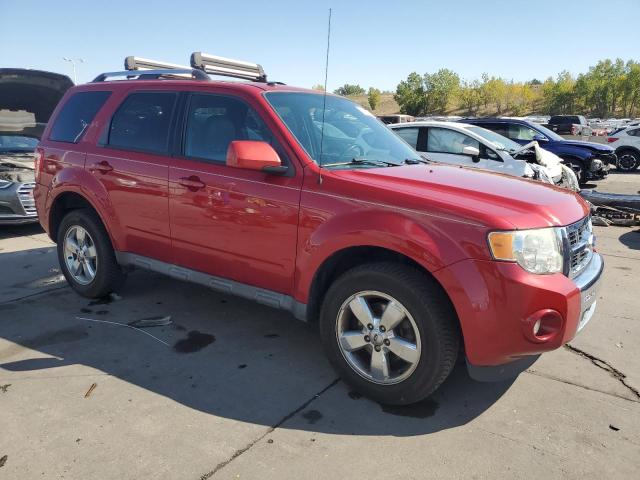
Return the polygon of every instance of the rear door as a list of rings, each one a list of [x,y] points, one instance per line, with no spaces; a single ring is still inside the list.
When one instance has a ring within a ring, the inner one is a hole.
[[[173,247],[177,264],[193,270],[282,293],[290,293],[293,284],[302,171],[295,168],[291,153],[284,149],[273,130],[250,103],[250,99],[223,92],[218,93],[190,93],[184,111],[181,156],[174,160],[169,172],[170,214]],[[269,142],[278,153],[283,163],[289,166],[289,174],[284,176],[272,175],[263,172],[228,167],[225,162],[228,146],[232,140],[254,140]]]
[[[116,109],[101,136],[98,147],[87,154],[86,168],[104,187],[108,195],[116,224],[112,226],[120,231],[125,251],[168,262],[172,262],[168,204],[169,136],[179,93],[171,91],[151,91],[137,90],[128,94]]]

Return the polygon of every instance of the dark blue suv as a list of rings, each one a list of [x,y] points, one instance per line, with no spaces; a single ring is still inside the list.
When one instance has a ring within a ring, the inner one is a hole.
[[[564,160],[564,162],[572,167],[581,183],[604,178],[608,173],[609,164],[617,165],[617,158],[613,149],[606,145],[590,142],[567,140],[542,125],[524,120],[507,118],[473,118],[460,120],[460,122],[476,125],[493,131],[523,145],[535,140],[543,148],[555,154]]]

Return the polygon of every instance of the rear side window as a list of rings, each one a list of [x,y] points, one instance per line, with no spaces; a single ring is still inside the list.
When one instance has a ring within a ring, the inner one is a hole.
[[[175,92],[146,92],[144,93],[135,93],[128,96],[113,116],[110,127],[108,145],[114,148],[155,153],[167,153],[168,149],[170,125],[177,96]]]
[[[105,91],[92,91],[90,92],[79,92],[72,95],[64,105],[54,122],[49,138],[50,140],[55,141],[71,143],[78,143],[97,113],[104,104],[111,94],[111,92]]]
[[[637,129],[631,129],[627,131],[627,134],[631,136],[638,137],[640,137],[640,128],[635,128]]]

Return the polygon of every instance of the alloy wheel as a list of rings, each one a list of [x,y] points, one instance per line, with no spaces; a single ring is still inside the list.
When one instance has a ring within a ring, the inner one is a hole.
[[[396,299],[384,293],[376,291],[361,291],[347,298],[339,310],[336,321],[336,337],[340,351],[351,368],[367,380],[379,384],[395,384],[401,382],[410,376],[418,365],[421,355],[421,344],[419,330],[409,311]]]
[[[98,265],[97,253],[94,241],[87,231],[82,226],[74,225],[69,228],[66,233],[64,239],[64,254],[66,266],[69,273],[76,282],[82,285],[86,285],[92,282],[95,278]]]

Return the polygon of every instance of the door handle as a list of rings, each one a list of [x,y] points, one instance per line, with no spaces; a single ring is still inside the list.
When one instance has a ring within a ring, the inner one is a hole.
[[[202,189],[206,186],[205,183],[200,180],[198,176],[193,175],[189,177],[181,177],[178,183],[183,186],[194,192],[198,190]]]
[[[90,167],[90,171],[95,172],[93,171],[98,171],[102,173],[106,173],[112,171],[113,167],[106,161],[102,161],[95,164]]]

